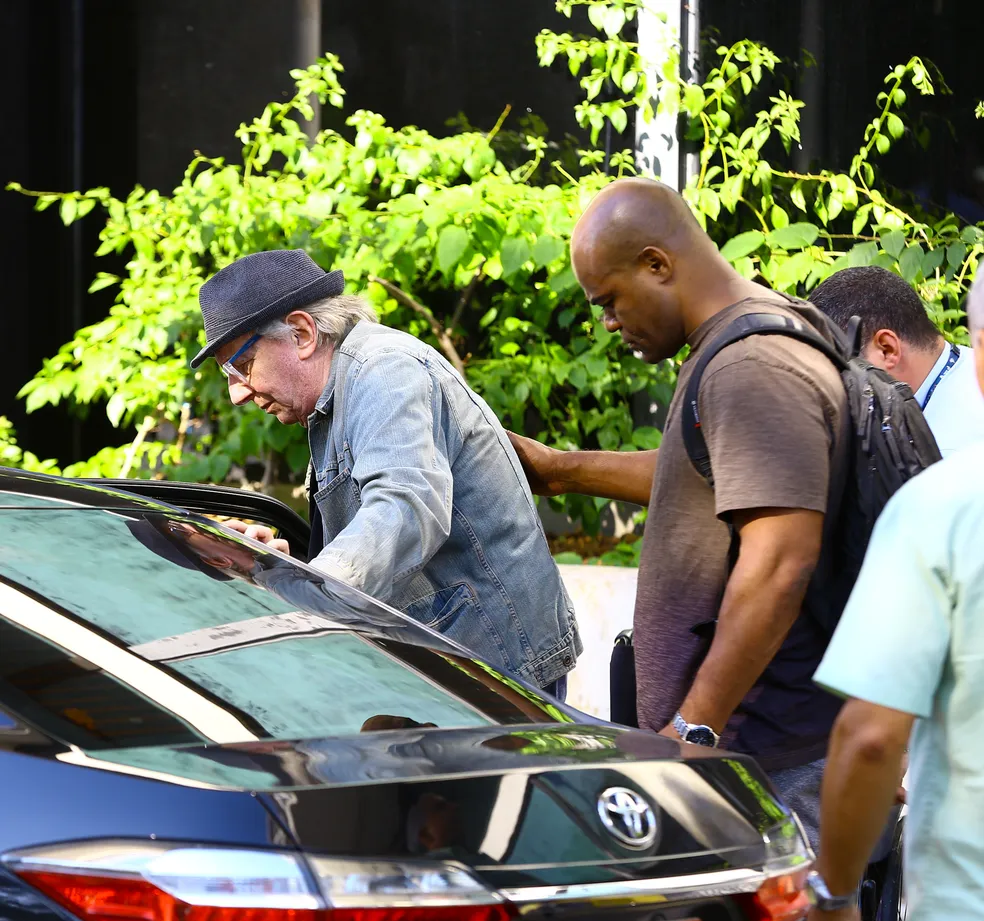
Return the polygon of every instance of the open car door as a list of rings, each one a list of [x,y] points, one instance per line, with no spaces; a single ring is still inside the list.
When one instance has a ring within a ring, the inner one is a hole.
[[[123,490],[201,514],[223,518],[237,518],[269,527],[289,543],[292,556],[306,563],[311,530],[307,521],[281,501],[265,494],[231,487],[160,480],[128,479],[100,479],[83,480],[96,485]]]

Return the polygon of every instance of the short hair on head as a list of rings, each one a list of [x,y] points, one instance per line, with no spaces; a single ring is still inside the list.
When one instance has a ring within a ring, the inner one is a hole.
[[[891,329],[900,339],[918,349],[929,349],[939,342],[940,334],[930,319],[922,302],[912,287],[895,273],[878,266],[860,266],[843,269],[833,274],[810,293],[808,300],[845,331],[852,317],[857,315],[861,321],[861,341],[866,344],[879,329]]]
[[[314,319],[319,335],[319,341],[323,344],[336,344],[342,341],[360,321],[378,323],[377,313],[366,300],[358,295],[343,294],[318,300],[299,309],[308,314]],[[267,337],[279,339],[288,339],[293,331],[283,318],[278,318],[258,329],[257,333]]]
[[[965,307],[968,318],[968,324],[972,333],[984,329],[984,262],[979,262],[976,277],[967,295]]]

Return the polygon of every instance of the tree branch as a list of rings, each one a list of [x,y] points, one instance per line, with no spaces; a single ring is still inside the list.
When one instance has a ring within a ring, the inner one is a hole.
[[[469,282],[463,291],[453,314],[449,327],[452,332],[457,327],[463,313],[480,282],[484,277],[484,259],[482,263],[478,268]]]
[[[152,416],[148,415],[144,419],[134,439],[127,449],[125,453],[123,462],[117,476],[122,480],[128,477],[136,456],[136,453],[148,434],[156,424],[156,418]]]
[[[418,302],[394,283],[374,275],[369,275],[368,281],[379,285],[398,301],[421,315],[426,319],[443,352],[450,362],[461,375],[465,376],[464,364],[451,339],[448,332],[436,318],[431,310]]]

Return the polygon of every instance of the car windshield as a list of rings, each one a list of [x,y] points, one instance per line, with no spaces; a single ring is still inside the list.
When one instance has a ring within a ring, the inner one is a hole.
[[[570,720],[562,710],[410,621],[359,593],[248,544],[199,516],[84,506],[40,496],[3,493],[0,523],[0,705],[52,736],[88,751],[140,746],[308,738],[414,726],[465,727]]]

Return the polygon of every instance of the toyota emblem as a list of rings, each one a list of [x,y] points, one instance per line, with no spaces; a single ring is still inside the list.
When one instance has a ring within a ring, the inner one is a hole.
[[[657,820],[653,809],[643,797],[631,789],[620,787],[609,787],[599,796],[597,807],[599,816],[607,831],[623,845],[635,849],[645,849],[653,844],[657,835]]]

